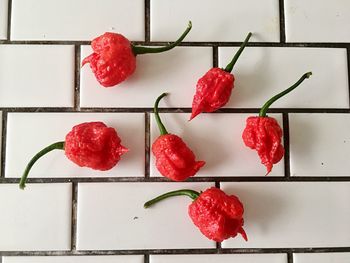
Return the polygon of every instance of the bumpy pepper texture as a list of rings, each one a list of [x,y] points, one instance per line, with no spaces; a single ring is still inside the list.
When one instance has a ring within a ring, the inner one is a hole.
[[[273,165],[277,163],[281,160],[284,155],[284,148],[281,143],[283,141],[281,140],[283,133],[281,128],[275,119],[270,117],[249,117],[246,121],[246,127],[243,132],[242,137],[244,142],[246,146],[256,150],[261,160],[261,163],[266,166],[267,174],[271,172]]]
[[[205,165],[205,161],[196,161],[194,153],[188,147],[182,139],[178,136],[173,134],[169,134],[163,124],[160,118],[158,110],[158,106],[160,101],[163,97],[167,96],[167,93],[162,93],[156,100],[154,107],[155,118],[159,129],[161,134],[154,142],[152,145],[152,151],[156,159],[156,166],[160,173],[164,176],[172,180],[177,181],[183,181],[190,177],[195,175],[201,167]]]
[[[143,207],[148,208],[158,202],[170,197],[184,195],[190,197],[193,201],[188,208],[189,215],[193,222],[199,229],[203,235],[212,240],[219,242],[221,242],[226,239],[236,237],[239,233],[247,242],[248,238],[243,228],[244,222],[243,218],[244,210],[243,205],[237,197],[233,195],[228,195],[218,188],[212,187],[201,193],[187,189],[178,190],[166,193],[155,198],[145,203]]]
[[[106,33],[92,40],[91,46],[94,52],[83,60],[82,64],[83,66],[87,63],[90,63],[90,66],[96,78],[101,85],[105,87],[110,87],[120,83],[133,74],[136,68],[136,57],[133,53],[130,42],[123,35],[115,33],[106,32]]]
[[[196,161],[194,153],[187,146],[179,136],[172,134],[166,134],[158,137],[155,141],[152,146],[152,151],[156,159],[156,166],[160,173],[164,176],[172,180],[177,181],[183,181],[190,177],[195,175],[201,167],[205,165],[205,161]]]
[[[240,233],[247,242],[247,236],[243,228],[244,221],[243,218],[244,209],[242,204],[236,196],[232,195],[227,195],[220,189],[214,187],[206,190],[202,193],[199,196],[189,207],[188,212],[194,224],[199,228],[203,235],[214,241],[221,242],[226,239],[233,237]]]
[[[218,68],[212,68],[202,77],[198,81],[196,87],[196,92],[193,98],[191,119],[192,119],[202,112],[212,112],[222,107],[229,101],[232,91],[234,84],[234,78],[233,74],[227,72],[222,69]]]
[[[190,21],[189,25],[182,35],[174,42],[162,47],[148,47],[136,46],[130,43],[130,41],[121,34],[108,32],[92,40],[91,45],[93,53],[87,57],[81,62],[83,67],[86,63],[90,63],[90,66],[97,80],[102,86],[107,87],[114,86],[126,80],[129,76],[133,74],[136,68],[136,56],[141,54],[154,53],[159,53],[167,51],[177,46],[186,36],[193,26]]]
[[[213,68],[206,72],[204,76],[199,79],[196,86],[196,91],[192,103],[192,113],[190,119],[191,120],[201,113],[204,112],[213,112],[217,110],[226,105],[229,100],[231,96],[232,91],[234,87],[234,76],[231,72],[240,55],[247,44],[252,34],[253,33],[249,33],[237,52],[228,65],[224,69],[218,68]]]
[[[284,149],[281,143],[282,133],[282,129],[274,118],[267,117],[267,111],[271,104],[280,98],[284,96],[299,86],[305,79],[310,77],[312,74],[311,72],[307,72],[294,84],[290,87],[274,96],[265,103],[261,109],[258,117],[248,117],[246,121],[246,127],[242,133],[242,137],[245,145],[257,151],[262,163],[266,166],[267,171],[266,175],[270,173],[274,164],[278,163],[282,158],[284,154]]]
[[[66,140],[64,141],[54,143],[46,147],[37,153],[30,161],[27,165],[19,183],[19,187],[24,190],[27,178],[32,167],[36,162],[39,159],[46,154],[54,150],[64,150],[67,157],[73,162],[82,167],[88,167],[93,169],[102,171],[111,169],[113,167],[119,162],[121,155],[128,151],[128,149],[121,145],[121,141],[115,129],[107,126],[101,122],[89,122],[85,123],[82,123],[73,127],[71,131],[66,136]]]
[[[74,126],[72,130],[67,134],[65,142],[65,154],[73,162],[82,167],[88,167],[97,170],[105,171],[110,169],[118,163],[121,155],[128,151],[128,149],[121,145],[121,140],[117,134],[116,130],[114,128],[108,127],[102,122],[92,122],[88,123],[84,123]]]

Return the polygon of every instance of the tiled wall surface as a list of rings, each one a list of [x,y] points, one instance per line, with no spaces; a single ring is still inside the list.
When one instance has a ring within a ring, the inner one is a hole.
[[[64,263],[68,262],[109,263],[200,263],[212,262],[263,263],[350,263],[350,107],[349,103],[350,47],[350,2],[345,0],[245,0],[74,0],[0,0],[0,135],[0,263]],[[249,239],[247,243],[240,237],[219,243],[208,240],[194,227],[186,213],[190,200],[183,197],[174,198],[147,210],[142,207],[145,201],[161,193],[181,188],[190,188],[200,191],[214,185],[241,198],[245,206],[245,228]],[[106,172],[80,168],[68,161],[62,151],[55,151],[42,158],[33,168],[25,191],[18,190],[18,182],[24,168],[32,155],[49,144],[63,140],[73,125],[89,121],[102,121],[117,130],[123,145],[130,149],[117,166]],[[159,46],[176,39],[190,19],[194,28],[180,47],[162,54],[138,56],[136,73],[117,87],[104,88],[99,85],[88,66],[81,67],[81,60],[91,53],[90,40],[106,31],[122,33],[132,41],[148,46]],[[270,175],[265,176],[265,170],[255,152],[245,147],[241,139],[246,117],[255,115],[268,98],[291,85],[306,71],[312,71],[314,75],[289,95],[272,105],[269,115],[275,117],[283,129],[286,154]],[[189,182],[173,183],[160,176],[149,148],[159,133],[152,111],[155,98],[163,92],[171,93],[160,102],[162,120],[170,132],[180,135],[196,154],[198,160],[206,160],[206,165]],[[214,114],[203,114],[188,123],[197,79],[213,66],[225,67],[249,31],[255,33],[234,68],[235,84],[231,99],[224,108]]]

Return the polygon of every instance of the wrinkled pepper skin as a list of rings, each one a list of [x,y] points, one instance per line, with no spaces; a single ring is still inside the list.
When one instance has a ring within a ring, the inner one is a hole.
[[[199,114],[203,112],[213,112],[217,110],[226,105],[229,100],[231,96],[232,90],[234,87],[234,75],[222,69],[218,68],[212,68],[201,78],[198,81],[196,87],[196,92],[193,99],[192,106],[192,112],[190,120],[197,116]]]
[[[206,237],[217,242],[221,242],[226,239],[235,237],[237,234],[241,234],[246,241],[248,240],[247,236],[243,228],[244,223],[243,216],[244,210],[243,205],[237,197],[233,195],[228,195],[218,188],[212,187],[200,194],[198,198],[193,201],[189,207],[188,212],[193,222]]]
[[[183,181],[190,177],[195,175],[201,167],[205,165],[205,161],[196,161],[194,153],[188,147],[182,139],[176,135],[172,134],[166,134],[158,137],[154,142],[152,146],[152,151],[156,159],[156,166],[160,173],[164,176],[172,180],[177,181]]]
[[[266,175],[270,173],[274,164],[278,163],[284,155],[284,148],[281,143],[283,133],[281,128],[275,119],[270,117],[260,117],[249,117],[246,121],[246,126],[243,132],[242,137],[245,145],[252,149],[256,150],[261,160],[261,163],[266,166],[267,171]]]
[[[94,52],[83,60],[82,64],[83,66],[87,63],[90,63],[90,66],[97,80],[102,86],[107,87],[115,86],[123,81],[133,74],[136,68],[136,57],[133,53],[130,41],[120,34],[107,32],[91,41],[91,45]]]
[[[105,171],[113,168],[119,161],[121,155],[128,151],[128,149],[121,145],[121,141],[115,129],[107,126],[101,122],[87,122],[89,123],[84,123],[74,126],[70,132],[66,136],[64,149],[67,157],[69,159],[80,167],[87,167],[97,170]]]

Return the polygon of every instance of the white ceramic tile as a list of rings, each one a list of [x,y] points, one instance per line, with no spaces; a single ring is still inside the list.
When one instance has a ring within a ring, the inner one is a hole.
[[[228,193],[234,194],[238,196],[244,205],[245,211],[245,224],[244,228],[248,236],[248,243],[241,239],[230,239],[222,243],[223,248],[264,248],[273,247],[277,248],[302,247],[348,247],[350,244],[350,226],[348,222],[350,221],[350,208],[347,200],[350,200],[350,182],[278,182],[246,183],[240,182],[238,183],[222,183],[222,189]]]
[[[0,107],[72,107],[74,104],[74,46],[58,45],[0,45],[0,87]]]
[[[125,153],[117,165],[109,171],[99,171],[84,167],[82,168],[70,161],[61,150],[56,150],[41,158],[33,167],[29,177],[89,177],[140,176],[144,176],[144,143],[145,137],[144,133],[145,127],[143,113],[9,113],[8,118],[6,164],[5,177],[20,177],[26,165],[32,156],[45,147],[55,142],[64,140],[66,135],[71,129],[75,125],[85,122],[102,121],[108,126],[115,128],[122,142],[122,145],[128,148],[129,152]]]
[[[349,108],[349,98],[347,66],[347,56],[346,49],[316,48],[267,47],[249,47],[244,50],[233,70],[236,79],[234,89],[230,101],[225,107],[244,108],[260,108],[269,98],[292,85],[306,72],[312,71],[313,75],[302,83],[300,87],[274,103],[271,108],[340,108]],[[219,63],[221,67],[225,67],[232,58],[238,48],[227,47],[223,47],[219,49]]]
[[[198,160],[203,160],[207,162],[199,171],[195,176],[263,176],[267,173],[265,166],[261,164],[260,160],[256,151],[245,146],[241,136],[246,124],[246,118],[249,116],[254,116],[254,114],[232,114],[228,113],[212,114],[202,114],[198,116],[190,122],[188,122],[191,113],[161,113],[161,118],[169,133],[175,134],[181,137],[192,150],[195,154]],[[151,116],[151,145],[160,134],[153,113]],[[284,158],[276,165],[274,165],[273,169],[269,176],[284,176]],[[155,165],[155,159],[151,152],[151,161],[150,172],[151,176],[161,176]],[[282,127],[282,116],[278,114],[273,114],[269,116],[276,117]]]
[[[350,164],[349,160],[350,152],[350,114],[290,114],[289,118],[290,134],[290,150],[291,172],[291,176],[350,176]]]
[[[284,4],[285,8],[286,38],[287,42],[350,42],[350,31],[345,29],[350,23],[350,2],[346,0],[324,0],[321,2],[317,0],[310,0],[306,1],[302,0],[286,0]]]
[[[7,28],[8,10],[8,0],[0,0],[0,39],[6,39],[7,37]]]
[[[16,256],[14,257],[3,257],[3,263],[144,263],[144,255],[136,255],[134,256],[38,256],[20,257]]]
[[[2,148],[2,125],[3,121],[2,117],[2,113],[0,110],[0,161],[2,157],[1,158]],[[2,171],[0,168],[0,178],[2,175]]]
[[[164,201],[148,209],[143,209],[143,204],[147,201],[159,195],[169,191],[186,188],[197,190],[203,190],[214,185],[210,183],[92,183],[80,183],[78,189],[78,214],[77,237],[77,250],[141,249],[192,248],[215,248],[215,242],[209,240],[200,233],[198,229],[194,226],[187,212],[191,199],[184,197],[175,197]]]
[[[144,0],[131,0],[127,1],[119,0],[75,0],[77,1],[63,0],[58,1],[54,0],[12,0],[12,8],[11,39],[16,40],[90,40],[106,32],[118,32],[133,40],[144,40]]]
[[[223,254],[219,255],[150,255],[150,263],[176,263],[180,262],[185,263],[210,263],[214,262],[221,263],[233,263],[231,262],[240,263],[287,263],[287,258],[286,254],[228,254],[222,255]]]
[[[23,251],[70,250],[71,240],[71,192],[72,194],[71,184],[57,184],[30,184],[30,190],[20,190],[17,184],[0,184],[0,208],[1,212],[0,223],[0,251]]]
[[[294,261],[293,259],[294,263],[312,263],[316,262],[321,263],[346,263],[350,262],[350,253],[307,253],[305,254],[295,254],[293,255]]]
[[[214,1],[208,0],[179,0],[175,1],[169,0],[151,0],[151,39],[154,41],[170,41],[176,39],[185,26],[187,21],[191,20],[193,24],[193,29],[189,34],[185,41],[243,41],[249,31],[254,32],[254,36],[250,41],[279,42],[279,4],[277,0],[265,0],[267,1],[251,0],[242,1],[236,0],[218,0]]]
[[[112,88],[105,88],[100,85],[95,78],[88,64],[81,69],[81,77],[80,102],[82,107],[153,107],[155,99],[161,94],[166,91],[172,93],[169,98],[167,107],[191,107],[193,94],[195,90],[196,82],[206,71],[212,67],[212,48],[208,47],[178,47],[173,50],[159,54],[141,55],[137,57],[137,68],[134,74],[124,82]],[[82,46],[82,59],[92,53],[90,46]]]

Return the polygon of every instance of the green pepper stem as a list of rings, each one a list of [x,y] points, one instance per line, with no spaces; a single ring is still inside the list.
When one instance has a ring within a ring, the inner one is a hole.
[[[30,161],[27,165],[23,174],[20,180],[20,181],[19,185],[20,189],[24,189],[28,175],[32,167],[39,158],[40,158],[51,151],[56,149],[63,150],[64,150],[64,142],[56,142],[46,147],[37,153]]]
[[[144,204],[144,208],[148,208],[158,202],[170,197],[184,195],[189,197],[193,200],[195,200],[199,197],[200,193],[196,191],[188,189],[181,189],[183,190],[178,190],[169,192],[159,196],[153,199],[148,201]]]
[[[161,135],[165,135],[168,134],[168,133],[160,118],[158,110],[158,106],[161,99],[169,94],[165,93],[163,93],[157,98],[154,105],[154,109],[155,117],[158,127],[160,131]]]
[[[243,43],[241,45],[239,49],[232,59],[230,63],[228,64],[224,70],[230,74],[235,64],[240,56],[242,52],[246,46],[249,40],[253,33],[249,32]]]
[[[192,28],[192,24],[191,21],[189,21],[188,26],[181,36],[174,42],[165,46],[161,47],[149,47],[137,46],[131,45],[132,49],[133,52],[135,56],[140,54],[155,53],[159,53],[170,50],[179,45],[182,41],[187,35],[191,29]]]
[[[276,95],[270,99],[264,104],[259,113],[260,118],[261,117],[265,117],[268,109],[271,105],[273,103],[277,100],[290,92],[299,86],[305,79],[310,77],[312,74],[312,72],[308,72],[304,74],[303,74],[301,78],[294,84],[292,86]]]

